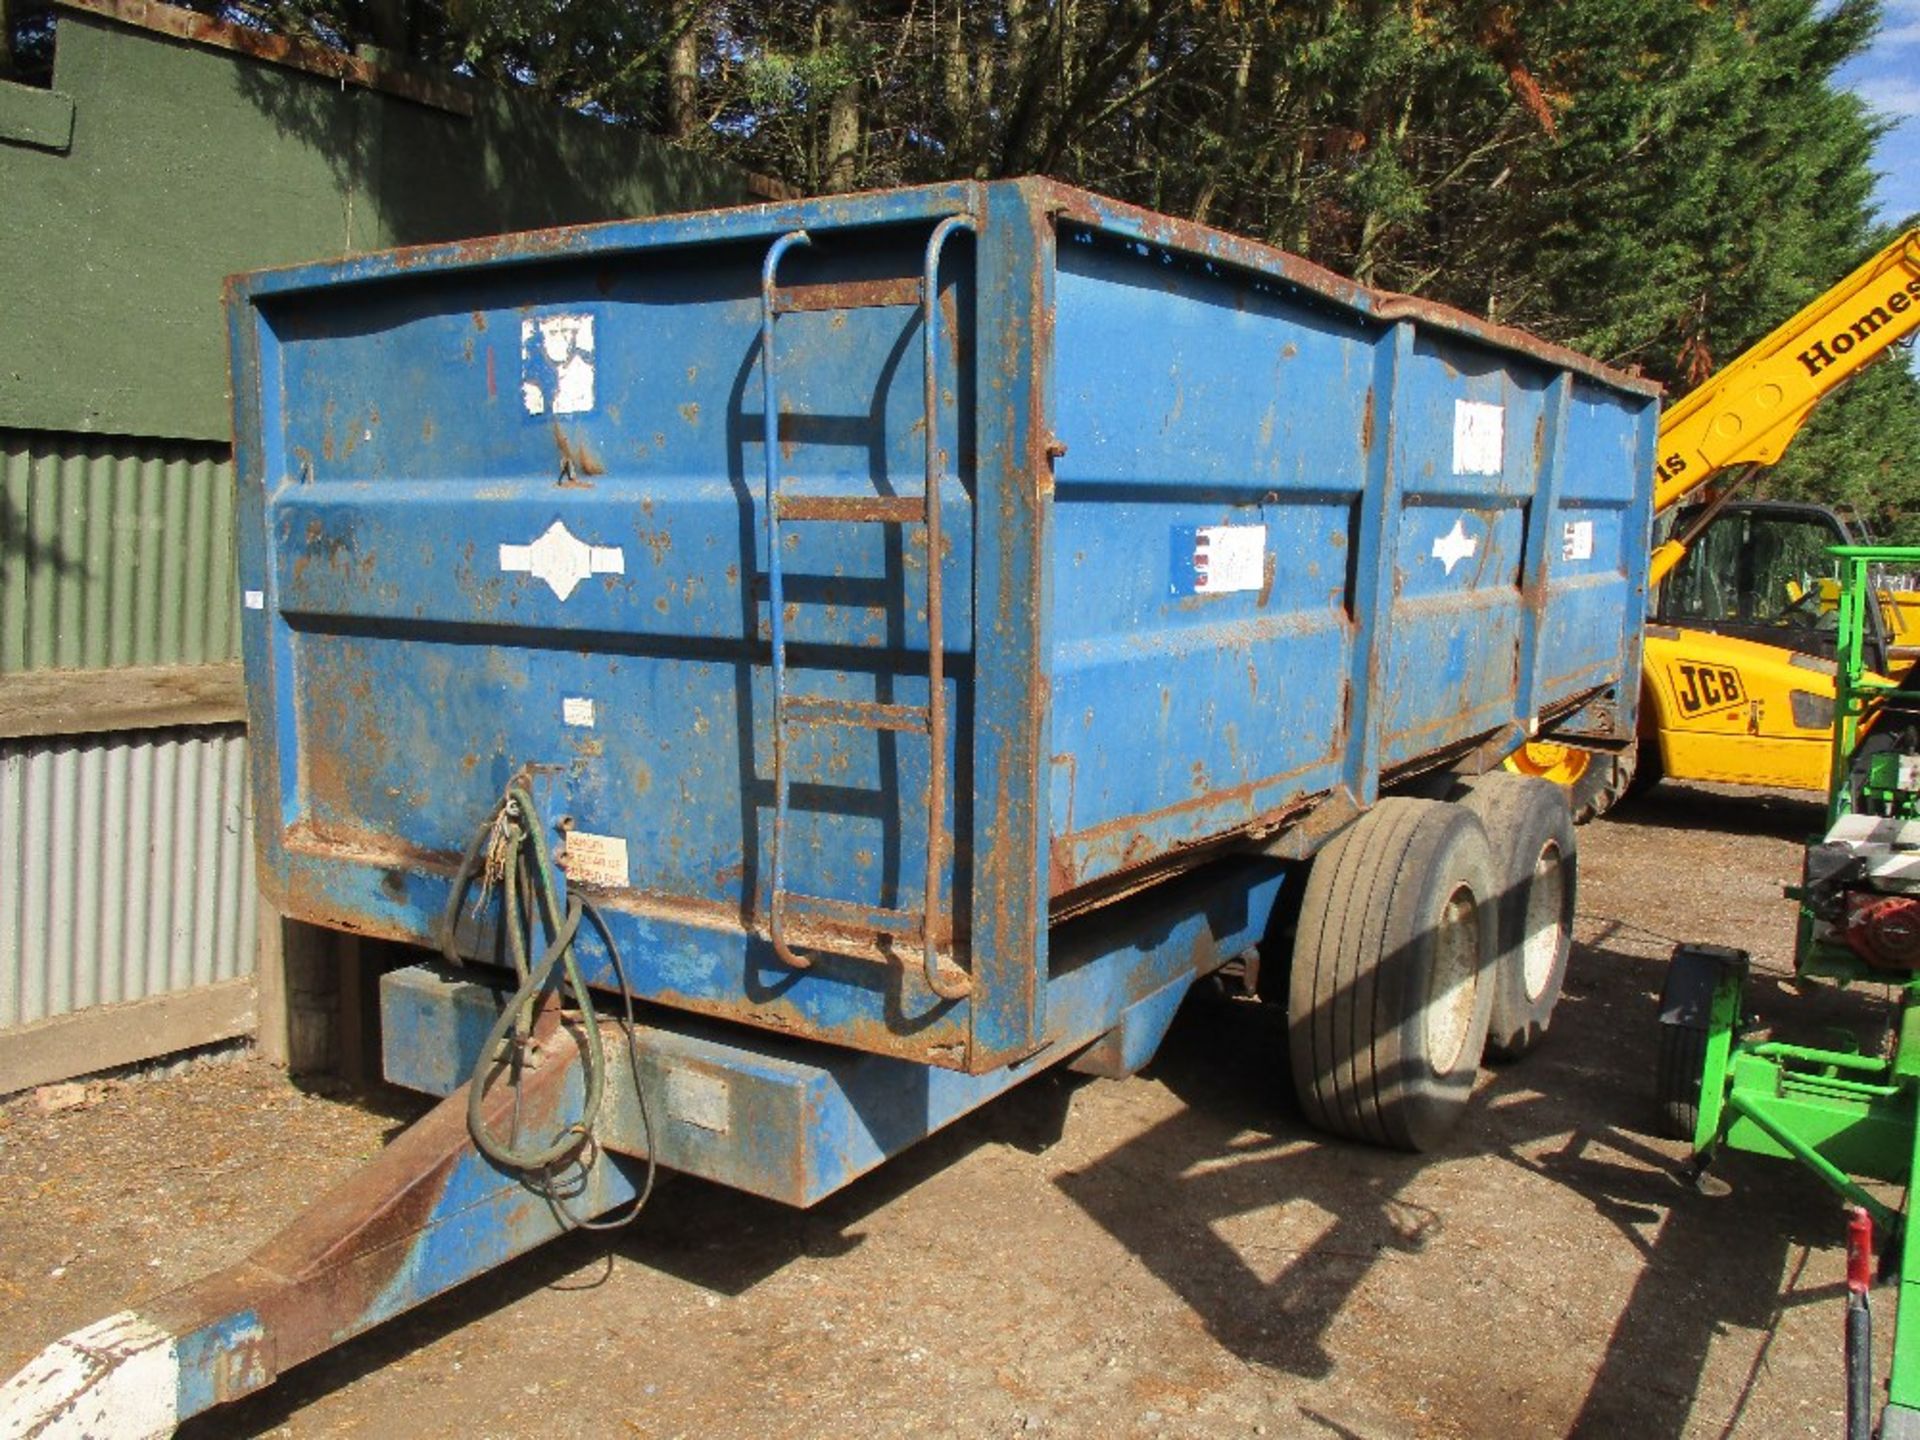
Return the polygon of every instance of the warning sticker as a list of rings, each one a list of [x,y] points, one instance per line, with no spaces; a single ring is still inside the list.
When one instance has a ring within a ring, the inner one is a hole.
[[[1174,527],[1171,536],[1170,595],[1211,594],[1260,590],[1265,583],[1265,525],[1219,525],[1203,527]]]
[[[563,697],[562,704],[563,723],[570,727],[593,728],[595,724],[595,711],[593,699],[587,697]]]
[[[560,865],[570,883],[608,888],[626,888],[630,882],[628,846],[625,837],[601,835],[576,830],[568,833],[560,858]]]

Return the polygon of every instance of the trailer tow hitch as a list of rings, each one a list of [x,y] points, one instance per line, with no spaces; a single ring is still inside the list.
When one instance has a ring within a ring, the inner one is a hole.
[[[654,1180],[652,1125],[643,1092],[630,991],[621,1023],[598,1019],[573,950],[584,914],[599,932],[625,992],[620,957],[598,916],[578,897],[564,894],[531,793],[516,780],[487,820],[449,900],[445,949],[457,964],[452,937],[469,882],[485,874],[479,905],[499,887],[500,909],[518,984],[479,1052],[474,1075],[362,1168],[239,1264],[56,1340],[0,1389],[0,1440],[148,1440],[169,1435],[186,1418],[264,1387],[287,1369],[568,1230],[623,1225],[644,1204]],[[643,1140],[640,1157],[610,1154],[594,1133],[608,1085],[608,1040],[624,1044],[623,1065]],[[575,1000],[571,1016],[560,1007],[562,989]]]
[[[566,1170],[540,1177],[498,1166],[477,1148],[468,1125],[468,1093],[475,1080],[447,1097],[373,1159],[242,1261],[138,1308],[119,1313],[57,1340],[0,1389],[0,1440],[77,1440],[82,1437],[153,1440],[193,1415],[267,1386],[286,1370],[574,1227],[574,1217],[603,1215],[637,1197],[646,1161],[585,1146]],[[518,1093],[521,1126],[562,1125],[579,1112],[585,1039],[574,1025],[555,1025],[536,1047]],[[494,1086],[485,1098],[484,1120],[501,1133],[512,1125],[515,1094],[509,1086]]]

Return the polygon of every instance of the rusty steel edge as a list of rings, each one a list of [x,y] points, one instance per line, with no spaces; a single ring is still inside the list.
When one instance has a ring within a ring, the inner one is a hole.
[[[341,260],[254,271],[227,279],[228,300],[288,294],[329,284],[394,278],[420,268],[443,272],[561,257],[586,258],[631,250],[764,238],[799,226],[803,210],[817,223],[876,226],[932,219],[958,212],[979,216],[986,182],[959,181],[806,199],[789,197],[759,204],[629,220],[606,221],[387,250]],[[1037,176],[1014,180],[1036,213],[1178,250],[1278,279],[1384,325],[1407,319],[1530,358],[1639,396],[1657,398],[1665,393],[1663,385],[1519,329],[1493,323],[1443,303],[1365,286],[1289,251]]]

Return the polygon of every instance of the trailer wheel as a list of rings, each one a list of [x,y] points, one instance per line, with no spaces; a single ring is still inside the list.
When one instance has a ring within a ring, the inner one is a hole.
[[[1496,873],[1482,824],[1464,806],[1396,796],[1385,799],[1319,852],[1304,886],[1288,984],[1289,1048],[1294,1085],[1310,1122],[1336,1134],[1421,1152],[1440,1143],[1458,1120],[1469,1098],[1485,1040],[1497,954]]]
[[[1658,1027],[1659,1034],[1655,1083],[1660,1132],[1668,1138],[1691,1141],[1697,1128],[1702,1077],[1706,1060],[1707,1032],[1690,1026],[1663,1022]]]
[[[1565,980],[1575,910],[1577,863],[1575,830],[1565,790],[1547,781],[1499,771],[1463,781],[1456,799],[1479,816],[1489,838],[1502,884],[1499,900],[1499,951],[1487,1040],[1488,1053],[1499,1059],[1515,1060],[1535,1047],[1547,1032]]]

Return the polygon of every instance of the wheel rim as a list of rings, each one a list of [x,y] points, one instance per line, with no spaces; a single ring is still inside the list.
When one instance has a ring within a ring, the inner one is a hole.
[[[1584,776],[1593,763],[1593,753],[1582,749],[1545,742],[1529,742],[1508,756],[1503,764],[1511,772],[1546,779],[1564,787],[1571,787]]]
[[[1559,960],[1564,938],[1564,911],[1565,885],[1561,850],[1556,842],[1550,841],[1543,845],[1534,865],[1528,892],[1522,947],[1522,973],[1526,996],[1529,1002],[1537,1002],[1546,991]]]
[[[1470,886],[1461,884],[1449,895],[1440,915],[1433,951],[1433,965],[1424,1025],[1427,1056],[1435,1073],[1445,1075],[1458,1068],[1471,1026],[1480,961],[1477,902]]]

